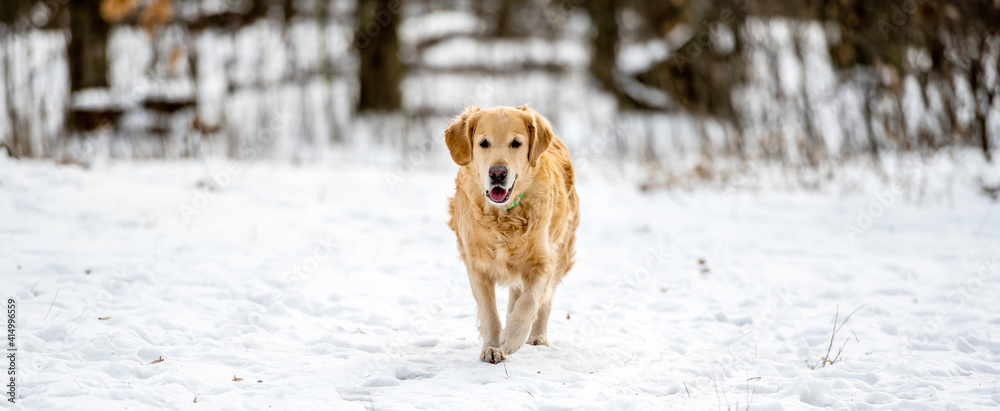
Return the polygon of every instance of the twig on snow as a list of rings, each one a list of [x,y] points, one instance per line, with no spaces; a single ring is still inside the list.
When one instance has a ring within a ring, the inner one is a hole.
[[[43,318],[43,322],[44,321],[48,318],[47,317],[51,311],[57,298],[59,293],[60,289],[57,288],[57,291],[53,300],[46,314]]]

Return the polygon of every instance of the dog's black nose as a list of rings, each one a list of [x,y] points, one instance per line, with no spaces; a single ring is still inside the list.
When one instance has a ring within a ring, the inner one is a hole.
[[[489,169],[489,173],[490,179],[492,183],[503,183],[507,176],[507,166],[491,166]]]

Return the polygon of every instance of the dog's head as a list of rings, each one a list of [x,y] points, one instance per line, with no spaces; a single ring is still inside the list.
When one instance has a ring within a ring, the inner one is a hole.
[[[445,133],[445,140],[454,161],[460,166],[469,167],[478,177],[489,203],[502,207],[512,202],[512,193],[528,187],[533,176],[532,171],[541,155],[549,146],[553,137],[550,125],[546,119],[526,106],[508,107],[501,106],[484,110],[472,105],[457,119],[451,123]]]

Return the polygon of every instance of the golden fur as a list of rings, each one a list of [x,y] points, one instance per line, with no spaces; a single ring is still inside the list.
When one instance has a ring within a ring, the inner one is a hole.
[[[477,318],[483,344],[480,360],[497,363],[518,350],[526,341],[534,345],[548,345],[546,331],[555,288],[573,265],[575,234],[579,221],[578,199],[574,186],[574,176],[567,148],[552,132],[548,121],[529,107],[498,107],[482,110],[472,105],[445,132],[446,142],[452,157],[461,167],[456,178],[456,194],[449,199],[450,227],[456,233],[459,253],[466,266],[471,286],[478,308]],[[489,167],[498,164],[508,167],[514,180],[509,197],[502,205],[484,197],[483,181]],[[496,304],[495,285],[510,286],[506,325],[502,330]],[[514,208],[507,209],[522,191],[523,195]],[[479,147],[484,138],[491,144],[489,148]],[[513,148],[512,140],[518,140],[520,147]]]

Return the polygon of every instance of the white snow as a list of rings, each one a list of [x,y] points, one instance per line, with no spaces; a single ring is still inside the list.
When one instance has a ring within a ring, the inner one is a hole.
[[[996,203],[976,193],[966,160],[898,166],[891,186],[863,167],[847,168],[817,192],[768,188],[766,166],[724,187],[642,193],[629,181],[592,171],[581,174],[578,190],[583,204],[576,265],[557,291],[547,347],[526,346],[498,366],[480,362],[473,301],[447,220],[445,197],[453,190],[454,166],[416,161],[405,174],[392,174],[394,167],[350,164],[297,166],[220,160],[139,163],[103,162],[88,169],[0,158],[0,297],[18,299],[18,396],[14,409],[224,408],[319,409],[712,409],[728,407],[758,409],[976,409],[1000,406],[1000,217]],[[826,353],[838,304],[841,319],[860,306],[833,342],[833,353],[846,341],[840,361],[816,370],[809,369]]]
[[[410,16],[401,20],[398,31],[399,37],[409,43],[414,44],[442,38],[452,35],[473,35],[480,34],[485,31],[487,23],[470,13],[459,11],[436,11],[425,14]]]
[[[463,38],[459,37],[442,41],[435,45],[427,47],[420,60],[429,67],[440,69],[460,67],[468,67],[477,68],[486,65],[495,70],[516,69],[519,65],[528,64],[543,65],[547,64],[570,67],[582,67],[589,61],[589,51],[581,40],[573,39],[544,40],[540,39],[518,40],[498,40],[483,42],[473,38]]]

